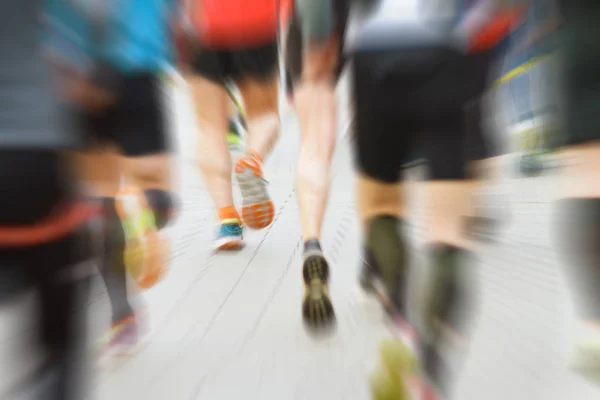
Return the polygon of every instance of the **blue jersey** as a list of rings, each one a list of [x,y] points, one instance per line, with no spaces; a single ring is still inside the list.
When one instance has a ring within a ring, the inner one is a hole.
[[[173,61],[171,21],[176,11],[177,0],[47,0],[47,10],[48,31],[46,37],[50,49],[60,58],[81,68],[91,67],[94,61],[102,60],[124,73],[149,72],[158,72]]]
[[[44,9],[45,28],[42,34],[42,38],[45,44],[45,48],[52,56],[52,58],[75,69],[82,70],[90,69],[92,65],[92,60],[94,48],[91,38],[91,27],[88,16],[70,2],[65,0],[47,0]]]

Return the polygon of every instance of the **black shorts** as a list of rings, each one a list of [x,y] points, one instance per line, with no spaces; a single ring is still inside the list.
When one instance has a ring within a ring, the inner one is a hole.
[[[78,119],[79,127],[89,139],[90,146],[98,144],[114,144],[124,156],[132,157],[145,156],[165,153],[170,150],[166,117],[166,112],[161,85],[161,78],[155,74],[148,73],[126,76],[119,86],[116,102],[107,109],[95,114],[78,112]]]
[[[2,196],[0,196],[0,226],[27,225],[36,223],[47,217],[59,206],[75,198],[76,191],[75,182],[65,162],[59,152],[51,150],[2,150],[0,154],[0,186],[2,190]]]
[[[287,36],[285,49],[286,79],[289,85],[296,85],[299,81],[302,75],[304,46],[299,17],[295,12],[292,16]],[[350,8],[350,2],[347,0],[333,0],[334,14],[336,23],[335,30],[335,35],[339,38],[338,45],[338,63],[334,74],[337,82],[343,71],[345,65],[344,48],[344,41],[348,23]]]
[[[399,182],[401,167],[416,153],[421,154],[429,163],[431,180],[458,180],[467,178],[466,168],[469,158],[467,142],[468,126],[465,107],[481,96],[486,87],[491,58],[489,53],[464,55],[444,46],[428,46],[419,48],[369,51],[357,51],[352,59],[354,100],[356,109],[356,160],[358,169],[371,178],[388,183]],[[477,123],[481,122],[480,114],[473,116]]]
[[[468,103],[465,107],[465,142],[468,160],[473,161],[479,161],[494,157],[501,155],[503,146],[498,142],[493,140],[494,136],[489,132],[489,121],[484,120],[484,112],[485,108],[484,95]]]
[[[192,64],[192,68],[195,73],[214,82],[222,83],[230,80],[237,81],[247,78],[254,79],[260,81],[268,81],[278,74],[279,58],[278,44],[276,38],[274,41],[264,45],[251,48],[239,49],[215,49],[199,48]]]
[[[562,52],[564,94],[565,120],[565,128],[559,145],[571,145],[585,143],[600,140],[600,73],[600,45],[600,32],[597,28],[600,23],[600,3],[592,1],[574,0],[563,0],[561,6],[564,22],[561,36],[563,41],[560,48]]]

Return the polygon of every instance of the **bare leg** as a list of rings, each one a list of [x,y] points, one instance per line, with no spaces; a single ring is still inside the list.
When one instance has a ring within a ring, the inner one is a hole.
[[[192,76],[189,81],[192,91],[199,128],[199,138],[200,168],[209,192],[217,209],[233,206],[231,179],[232,169],[230,153],[227,144],[226,136],[228,127],[227,120],[229,114],[230,100],[227,95],[225,88],[221,85],[199,76]]]
[[[219,230],[214,244],[216,250],[235,250],[243,248],[241,220],[235,207],[232,192],[232,160],[227,140],[228,120],[230,113],[231,101],[223,84],[213,82],[201,76],[192,76],[189,80],[192,90],[199,127],[199,139],[200,167],[205,183],[218,212]]]

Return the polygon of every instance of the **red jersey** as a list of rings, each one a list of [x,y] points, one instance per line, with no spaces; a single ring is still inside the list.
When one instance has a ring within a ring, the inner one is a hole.
[[[258,46],[276,40],[279,23],[280,10],[288,14],[290,0],[191,0],[190,21],[197,31],[204,45],[209,47],[224,48]]]
[[[481,29],[474,32],[474,34],[470,43],[470,50],[476,52],[486,50],[492,48],[508,36],[523,19],[525,12],[524,8],[513,8],[497,12]]]

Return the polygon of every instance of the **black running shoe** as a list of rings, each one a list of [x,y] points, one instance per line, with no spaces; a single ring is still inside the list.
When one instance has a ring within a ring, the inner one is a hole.
[[[330,299],[328,290],[329,272],[329,267],[317,241],[316,243],[306,243],[303,258],[303,270],[304,292],[302,310],[303,318],[306,325],[313,330],[318,330],[332,327],[335,322],[335,313]]]

